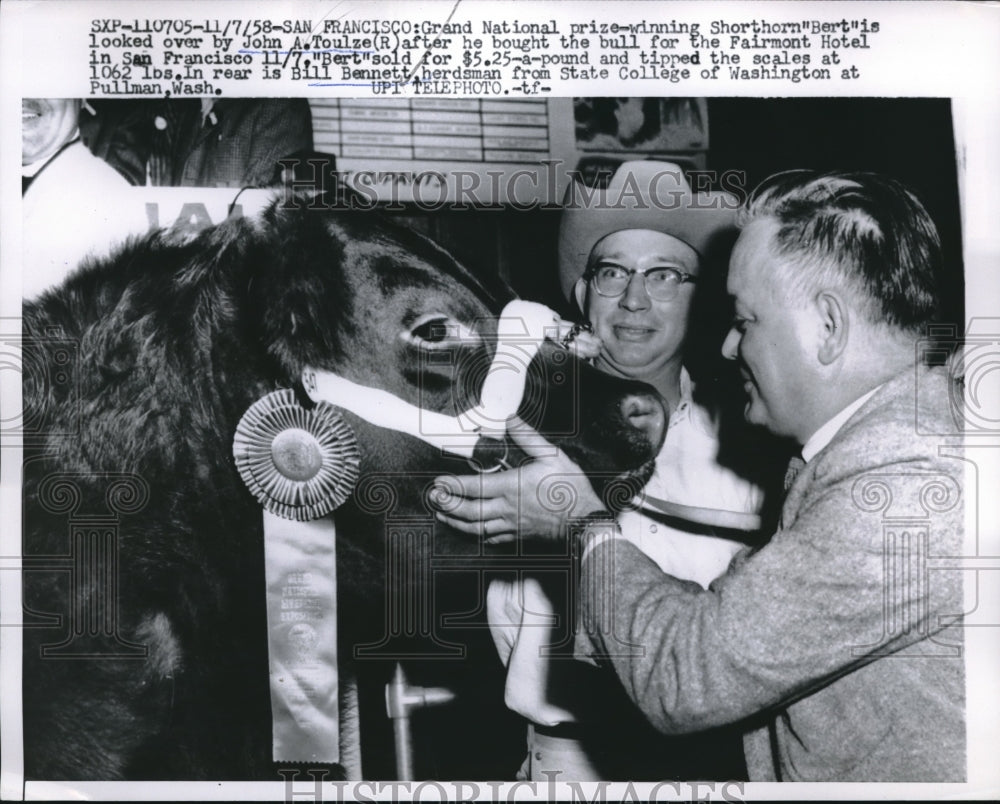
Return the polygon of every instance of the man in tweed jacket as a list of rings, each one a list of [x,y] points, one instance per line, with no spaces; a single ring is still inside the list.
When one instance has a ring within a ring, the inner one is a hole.
[[[577,656],[611,663],[630,697],[659,730],[679,735],[733,722],[742,725],[750,780],[952,782],[966,779],[961,574],[950,562],[963,553],[962,462],[945,446],[956,427],[951,407],[958,396],[944,370],[920,367],[917,348],[925,325],[935,313],[942,265],[937,234],[924,208],[896,182],[868,174],[794,174],[775,176],[756,191],[744,208],[742,232],[732,254],[728,284],[737,313],[722,352],[737,362],[749,398],[745,417],[801,444],[804,466],[788,487],[780,527],[766,546],[742,551],[708,591],[665,574],[619,534],[600,511],[570,529],[581,556],[581,627],[577,636]],[[522,469],[521,488],[573,467],[559,454]],[[580,483],[577,514],[603,507],[585,483]],[[480,496],[502,498],[506,492],[498,478]],[[448,515],[461,525],[465,510],[460,506]],[[554,525],[533,535],[566,533]]]

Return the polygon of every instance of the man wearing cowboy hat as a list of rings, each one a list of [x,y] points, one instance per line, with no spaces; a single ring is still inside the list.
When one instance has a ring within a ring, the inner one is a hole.
[[[722,193],[692,193],[679,166],[659,161],[629,161],[620,166],[606,189],[589,192],[575,183],[568,194],[559,235],[560,277],[565,294],[574,298],[600,341],[595,363],[607,373],[647,381],[661,393],[670,411],[669,424],[653,477],[636,503],[643,508],[620,515],[622,532],[666,572],[706,587],[727,566],[747,535],[759,527],[760,488],[719,459],[718,408],[695,400],[692,380],[684,366],[684,349],[697,284],[703,277],[703,254],[732,232],[737,200]],[[617,684],[567,656],[544,659],[540,651],[555,638],[546,620],[557,616],[557,608],[536,577],[517,582],[495,581],[488,591],[488,613],[497,647],[508,668],[506,702],[529,720],[529,755],[522,772],[526,779],[543,780],[553,771],[573,780],[664,778],[663,774],[726,775],[741,773],[740,751],[723,751],[724,735],[698,741],[687,738],[668,744],[637,718],[630,703],[616,696]],[[687,521],[687,512],[695,510],[717,514],[709,523]]]

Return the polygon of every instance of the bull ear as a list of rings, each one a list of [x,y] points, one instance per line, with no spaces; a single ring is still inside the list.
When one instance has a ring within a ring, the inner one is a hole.
[[[277,362],[281,376],[278,381],[295,381],[305,365],[330,368],[340,360],[345,323],[342,311],[351,309],[351,294],[342,271],[343,245],[332,234],[325,214],[306,210],[272,210],[265,216],[262,235],[263,247],[257,257],[250,293],[255,327],[260,334],[263,350]]]

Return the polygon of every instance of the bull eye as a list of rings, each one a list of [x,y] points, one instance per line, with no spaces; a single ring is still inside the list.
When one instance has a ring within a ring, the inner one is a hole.
[[[401,333],[400,337],[406,342],[419,348],[427,350],[450,348],[458,346],[474,346],[481,342],[480,336],[468,326],[447,315],[438,313],[422,315],[412,324],[409,330]]]
[[[448,326],[446,321],[441,319],[437,319],[424,323],[418,328],[414,330],[412,334],[423,341],[429,343],[440,343],[445,341],[448,336]]]

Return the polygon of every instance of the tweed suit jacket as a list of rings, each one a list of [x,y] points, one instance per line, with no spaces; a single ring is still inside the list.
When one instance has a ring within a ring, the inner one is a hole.
[[[763,548],[743,550],[708,591],[664,574],[634,546],[619,538],[598,543],[582,560],[577,656],[611,664],[631,697],[658,730],[678,735],[728,723],[742,724],[749,777],[755,781],[961,781],[966,779],[961,574],[952,561],[963,553],[962,461],[939,453],[942,435],[955,432],[949,379],[942,369],[912,369],[886,383],[850,417],[830,442],[804,468],[788,492],[779,529]]]

